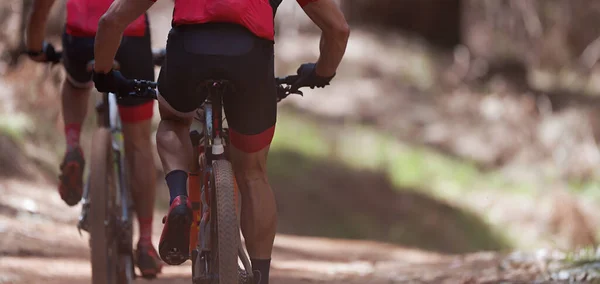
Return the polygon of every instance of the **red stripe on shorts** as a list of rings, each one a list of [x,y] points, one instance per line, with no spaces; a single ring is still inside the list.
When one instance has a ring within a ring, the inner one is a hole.
[[[298,4],[302,7],[303,7],[312,2],[315,2],[319,0],[297,0]]]
[[[123,106],[119,105],[119,113],[122,123],[134,123],[144,121],[149,119],[153,116],[154,106],[154,100],[145,103],[140,105],[132,106]]]
[[[230,128],[230,140],[233,146],[238,149],[244,152],[248,153],[252,153],[257,152],[261,150],[270,145],[274,135],[275,126],[273,126],[258,134],[252,135],[246,135],[239,133],[234,130]]]

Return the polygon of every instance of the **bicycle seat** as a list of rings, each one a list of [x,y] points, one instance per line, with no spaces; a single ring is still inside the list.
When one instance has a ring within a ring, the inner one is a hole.
[[[200,86],[210,93],[212,91],[219,91],[224,92],[231,91],[235,91],[235,85],[231,81],[223,79],[210,79],[200,82]]]
[[[209,79],[209,80],[204,81],[202,84],[209,87],[221,87],[229,85],[233,85],[230,81],[226,80]]]
[[[88,72],[92,72],[94,66],[95,60],[92,60],[87,63],[86,68]],[[120,64],[115,59],[113,62],[112,68],[115,70],[119,70],[120,68]]]

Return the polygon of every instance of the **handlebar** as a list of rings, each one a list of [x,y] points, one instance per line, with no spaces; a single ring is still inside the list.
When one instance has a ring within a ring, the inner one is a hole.
[[[276,84],[279,85],[285,84],[290,86],[294,83],[295,83],[298,78],[298,75],[290,75],[290,76],[274,78],[276,79]]]
[[[297,75],[289,75],[291,76],[281,77],[275,78],[277,90],[277,102],[279,102],[284,99],[291,94],[297,94],[303,97],[303,93],[297,88],[292,88],[292,85],[297,81],[299,76]],[[286,86],[283,85],[288,85]]]
[[[53,57],[46,57],[46,59],[43,63],[57,64],[61,62],[63,57],[63,52],[61,51],[57,51],[51,56]],[[24,55],[28,55],[28,52],[22,50],[20,54]]]
[[[152,81],[142,80],[133,80],[133,91],[130,92],[126,95],[131,97],[148,98],[157,99],[157,93],[156,89],[157,87],[157,83]]]
[[[156,90],[157,86],[156,82],[144,80],[132,80],[132,84],[133,90],[127,94],[127,96],[145,98],[157,99],[157,94]],[[277,102],[279,102],[291,94],[303,95],[302,91],[292,88],[292,86],[298,79],[298,75],[292,75],[288,76],[275,78],[277,93]],[[152,54],[152,60],[154,65],[161,67],[166,59],[166,50],[162,48],[160,49],[153,49]],[[62,51],[56,51],[54,58],[48,58],[47,63],[58,63],[62,61]],[[119,69],[119,65],[117,61],[113,62],[113,69]],[[87,67],[90,71],[93,65],[93,60],[88,63]]]
[[[157,99],[157,83],[152,81],[142,80],[133,80],[133,91],[129,92],[127,96],[143,98],[148,98]],[[291,94],[295,94],[304,95],[301,91],[297,89],[292,89],[291,85],[295,83],[298,78],[298,75],[289,75],[291,76],[281,77],[275,78],[276,85],[277,91],[277,101],[279,102],[284,99]]]

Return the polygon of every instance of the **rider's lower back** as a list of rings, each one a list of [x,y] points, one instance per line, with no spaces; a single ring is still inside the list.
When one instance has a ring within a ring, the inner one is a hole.
[[[223,97],[225,112],[232,136],[232,144],[243,150],[251,151],[265,147],[271,140],[276,118],[276,91],[274,81],[273,42],[259,37],[240,25],[224,23],[210,23],[208,24],[180,25],[173,28],[169,35],[167,46],[167,59],[161,70],[159,78],[159,100],[168,103],[171,109],[184,116],[192,114],[204,101],[208,94],[202,86],[208,80],[229,80],[235,89]]]

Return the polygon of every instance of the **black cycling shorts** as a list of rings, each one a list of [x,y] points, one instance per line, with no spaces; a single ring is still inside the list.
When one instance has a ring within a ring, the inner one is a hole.
[[[207,80],[227,80],[234,84],[234,91],[223,96],[225,114],[230,131],[231,143],[237,148],[246,152],[256,152],[269,145],[273,137],[276,120],[276,91],[274,75],[274,45],[272,41],[257,37],[242,26],[223,23],[204,24],[177,26],[170,31],[167,43],[167,58],[161,69],[158,82],[160,104],[180,116],[192,116],[208,96],[201,84]]]
[[[127,78],[133,79],[154,80],[154,66],[152,60],[152,53],[150,33],[148,29],[144,37],[123,37],[115,59],[120,65],[120,72]],[[63,35],[63,64],[68,75],[68,79],[74,87],[85,87],[92,82],[92,73],[87,70],[87,64],[94,58],[94,37],[79,37],[70,35],[65,32]],[[132,123],[149,119],[153,116],[153,100],[145,98],[136,98],[128,97],[118,100],[121,120],[126,123]]]

